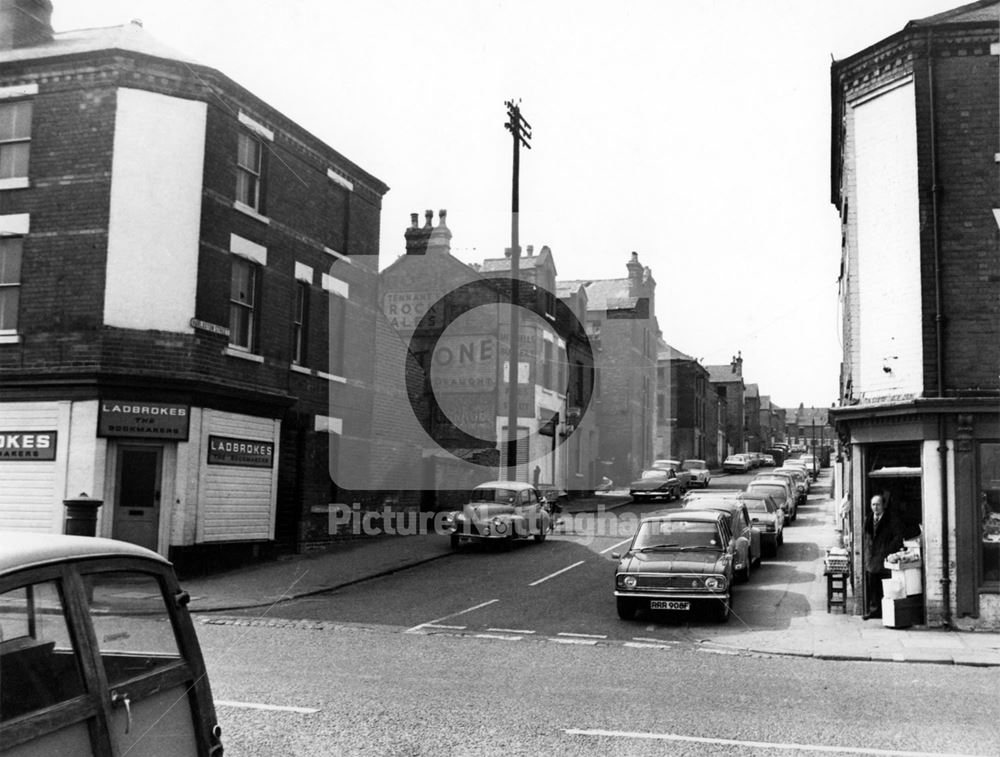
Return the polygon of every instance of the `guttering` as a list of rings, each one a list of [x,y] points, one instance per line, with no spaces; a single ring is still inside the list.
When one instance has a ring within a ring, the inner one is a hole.
[[[933,260],[935,305],[935,341],[936,397],[944,398],[943,327],[940,230],[939,221],[939,190],[937,168],[936,118],[935,101],[935,83],[932,44],[932,31],[928,29],[926,45],[926,63],[929,110],[929,138],[931,181]],[[946,419],[944,413],[938,413],[938,447],[940,474],[942,565],[941,580],[943,607],[943,624],[947,627],[952,625],[950,594],[950,553],[949,542],[950,532],[947,465]]]

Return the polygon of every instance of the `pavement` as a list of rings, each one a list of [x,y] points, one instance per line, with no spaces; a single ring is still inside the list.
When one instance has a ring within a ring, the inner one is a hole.
[[[891,629],[876,619],[866,621],[835,608],[829,613],[822,557],[826,547],[838,545],[839,535],[833,527],[835,504],[829,496],[830,471],[822,472],[808,502],[822,517],[824,543],[817,543],[819,558],[796,566],[812,579],[795,585],[809,603],[791,616],[769,624],[752,626],[741,621],[738,605],[729,623],[696,626],[697,639],[706,651],[744,652],[866,662],[901,662],[1000,667],[1000,632],[966,631],[924,626]],[[190,608],[193,613],[219,613],[256,608],[263,610],[282,601],[332,591],[450,556],[451,551],[446,537],[430,534],[365,537],[339,544],[325,552],[299,555],[224,572],[188,578],[181,582],[192,598]],[[612,510],[630,502],[626,491],[616,490],[585,499],[572,500],[563,510],[568,514]]]

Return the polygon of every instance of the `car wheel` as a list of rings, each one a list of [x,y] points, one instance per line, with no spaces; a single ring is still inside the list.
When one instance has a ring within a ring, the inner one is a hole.
[[[547,534],[543,531],[533,536],[535,542],[540,543],[544,542]]]
[[[624,620],[633,620],[637,607],[634,599],[622,597],[616,597],[617,612],[619,617]]]
[[[740,583],[747,583],[750,581],[751,573],[751,557],[748,551],[744,569],[740,572]]]
[[[779,533],[777,540],[777,543],[779,546],[783,544],[783,533]],[[775,553],[777,553],[777,550],[775,550]]]
[[[460,539],[458,533],[453,533],[450,537],[450,545],[452,549],[457,551],[461,549]]]

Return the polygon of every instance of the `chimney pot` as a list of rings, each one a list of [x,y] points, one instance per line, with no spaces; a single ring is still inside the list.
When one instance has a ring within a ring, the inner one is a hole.
[[[418,218],[419,214],[414,212],[410,214],[411,222],[411,228],[415,229],[419,227]]]
[[[446,221],[447,213],[447,209],[439,209],[439,226],[447,228]]]
[[[425,211],[425,227],[431,228],[433,224],[433,211],[429,209]]]
[[[526,252],[527,256],[533,256],[534,249],[533,245],[527,245],[526,248]]]

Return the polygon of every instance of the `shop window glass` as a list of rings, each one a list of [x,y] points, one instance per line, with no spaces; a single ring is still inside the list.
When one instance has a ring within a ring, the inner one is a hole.
[[[55,582],[44,582],[14,589],[0,595],[0,721],[5,721],[43,709],[83,694],[84,688],[76,650],[69,633],[60,593]]]
[[[1000,443],[980,444],[980,510],[979,514],[980,528],[980,583],[1000,585]]]

